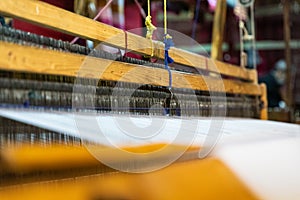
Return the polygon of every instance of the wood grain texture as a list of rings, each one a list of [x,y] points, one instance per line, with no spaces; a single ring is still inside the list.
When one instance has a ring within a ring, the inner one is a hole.
[[[221,0],[217,1],[217,4],[214,16],[213,27],[212,44],[211,57],[214,59],[218,60],[222,60],[223,56],[222,46],[223,42],[224,30],[225,26],[226,18],[227,5],[226,0]]]
[[[57,75],[75,76],[101,79],[106,80],[121,81],[144,84],[149,84],[161,86],[168,86],[169,78],[167,70],[120,62],[74,54],[27,46],[23,46],[15,44],[3,42],[0,42],[0,69],[2,70],[19,71],[31,73],[37,73]],[[196,75],[173,71],[173,87],[180,88],[188,88],[196,90],[209,91],[214,91],[230,93],[256,95],[261,95],[261,88],[257,84],[242,82],[243,81],[223,79],[206,76]]]
[[[31,0],[24,0],[20,1],[16,0],[0,0],[0,13],[12,17],[17,18],[65,33],[98,42],[104,41],[109,44],[121,48],[125,49],[125,35],[124,31],[113,27],[67,11],[50,5],[43,2]],[[171,48],[169,53],[176,63],[187,65],[200,69],[207,70],[225,75],[250,81],[254,80],[252,71],[243,69],[239,67],[219,62],[214,63],[210,60],[210,64],[206,64],[208,58],[176,48]],[[127,48],[132,51],[148,55],[152,53],[150,40],[128,32],[127,35]],[[164,46],[162,42],[154,41],[154,46],[156,54],[159,58],[164,59]]]

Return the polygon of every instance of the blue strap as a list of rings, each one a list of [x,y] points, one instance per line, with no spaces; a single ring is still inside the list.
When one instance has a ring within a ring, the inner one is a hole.
[[[172,75],[171,70],[168,64],[173,63],[174,61],[169,55],[168,50],[169,52],[170,47],[174,46],[174,44],[171,36],[167,35],[166,34],[164,38],[165,50],[164,59],[165,69],[169,70],[168,71],[169,77],[169,91],[172,87]]]

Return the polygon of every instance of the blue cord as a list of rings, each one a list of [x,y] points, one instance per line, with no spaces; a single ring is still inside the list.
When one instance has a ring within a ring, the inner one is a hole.
[[[165,35],[164,39],[165,49],[164,59],[165,69],[169,70],[168,71],[169,77],[169,90],[171,90],[172,86],[172,75],[171,70],[168,64],[173,63],[174,61],[169,55],[169,54],[168,50],[169,52],[170,47],[174,46],[173,40],[171,39],[173,38],[168,35]]]
[[[200,8],[201,0],[197,0],[196,9],[195,17],[194,19],[192,31],[192,39],[196,40],[195,39],[196,33],[197,24],[198,16],[199,18]]]

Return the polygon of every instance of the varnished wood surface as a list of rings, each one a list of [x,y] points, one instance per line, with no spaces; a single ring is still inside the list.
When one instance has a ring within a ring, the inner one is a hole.
[[[93,156],[90,152],[101,154],[101,158],[105,161],[111,162],[126,163],[127,160],[138,161],[138,159],[130,153],[138,154],[155,152],[155,155],[147,158],[153,161],[158,161],[162,158],[169,158],[182,152],[186,152],[186,154],[194,152],[196,156],[200,148],[201,147],[189,147],[185,145],[177,145],[160,143],[156,143],[147,145],[133,146],[125,146],[119,149],[118,148],[100,145],[93,145],[95,146],[88,145],[88,149],[84,146],[68,146],[61,144],[54,144],[49,146],[38,144],[34,145],[24,142],[22,145],[13,147],[7,147],[0,150],[1,161],[2,167],[4,171],[12,172],[17,174],[28,173],[36,171],[45,171],[64,170],[74,168],[80,168],[97,167],[104,164],[97,160],[97,156]],[[127,154],[119,152],[122,151],[132,152]]]
[[[6,70],[19,71],[33,73],[39,73],[57,75],[76,76],[80,77],[95,78],[105,80],[120,81],[144,84],[149,84],[161,86],[168,86],[169,82],[169,78],[167,70],[120,62],[74,54],[27,46],[23,46],[15,44],[3,42],[0,42],[0,70]],[[206,76],[196,75],[172,71],[173,81],[173,87],[180,88],[188,88],[196,90],[209,91],[214,91],[239,94],[257,95],[261,95],[261,88],[257,84],[242,82],[243,81],[223,79]]]
[[[12,200],[21,198],[25,200],[30,199],[72,199],[76,200],[89,199],[143,199],[147,200],[160,199],[172,200],[187,199],[259,199],[256,195],[246,187],[244,183],[239,178],[226,164],[216,158],[208,158],[201,160],[199,159],[183,163],[176,163],[165,168],[154,172],[137,174],[120,172],[116,173],[96,174],[89,176],[74,177],[60,180],[46,181],[8,187],[0,188],[1,199],[6,200]]]
[[[0,13],[27,21],[72,35],[77,36],[94,41],[100,42],[104,41],[116,47],[125,48],[125,35],[124,31],[99,22],[97,22],[87,18],[50,5],[43,2],[31,0],[24,0],[20,1],[16,0],[0,0]],[[178,63],[192,66],[196,68],[207,70],[229,76],[251,81],[255,80],[255,73],[251,70],[246,70],[233,65],[223,64],[209,60],[203,56],[194,54],[177,48],[171,48],[169,53],[172,58]],[[127,32],[127,49],[144,54],[151,55],[152,51],[150,41],[140,36]],[[164,47],[162,42],[158,42],[156,41],[154,45],[156,55],[163,59],[164,57]]]
[[[222,60],[223,56],[222,46],[223,42],[224,31],[226,19],[226,13],[227,9],[226,0],[220,0],[216,2],[218,3],[217,4],[214,16],[213,26],[212,45],[211,56],[213,59]]]

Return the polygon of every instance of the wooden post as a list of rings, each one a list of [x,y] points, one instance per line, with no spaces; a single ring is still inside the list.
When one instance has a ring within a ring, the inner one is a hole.
[[[262,103],[262,107],[260,113],[260,119],[265,120],[269,119],[268,118],[268,108],[267,93],[267,88],[265,84],[263,83],[261,84],[260,85],[261,91],[261,95],[260,99]]]
[[[213,28],[212,43],[211,58],[214,59],[218,60],[222,60],[223,55],[222,48],[223,39],[225,23],[226,19],[226,12],[227,8],[226,4],[226,0],[218,0],[217,3],[217,5],[214,16]]]
[[[283,19],[285,47],[285,59],[287,67],[286,74],[286,94],[287,106],[289,107],[290,111],[290,121],[293,121],[293,87],[292,83],[293,83],[292,79],[291,66],[291,60],[290,37],[290,4],[289,0],[284,0],[283,3]]]

